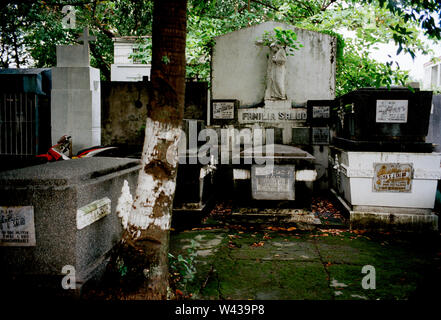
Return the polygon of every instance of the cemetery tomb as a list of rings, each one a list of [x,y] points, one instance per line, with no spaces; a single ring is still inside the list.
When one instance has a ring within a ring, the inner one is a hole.
[[[350,223],[352,228],[364,228],[414,230],[421,231],[438,229],[438,218],[432,211],[434,207],[437,184],[441,176],[440,164],[441,154],[432,153],[432,144],[424,142],[428,129],[432,92],[418,91],[413,92],[405,88],[395,88],[391,90],[367,88],[354,91],[338,99],[340,107],[339,116],[336,122],[338,136],[333,139],[335,146],[331,147],[330,162],[332,188],[350,208]]]
[[[14,276],[28,279],[30,286],[34,284],[54,291],[64,291],[61,286],[62,272],[64,266],[72,266],[75,270],[75,285],[78,290],[88,280],[102,275],[107,262],[109,252],[122,236],[122,224],[116,209],[123,186],[128,187],[134,195],[139,170],[141,166],[138,160],[130,159],[92,157],[51,163],[8,171],[0,173],[0,191],[2,198],[0,205],[0,273],[3,278]],[[70,290],[67,294],[75,292]]]
[[[251,190],[251,199],[256,200],[296,200],[306,207],[310,206],[310,197],[312,193],[312,183],[315,179],[316,173],[313,163],[315,159],[312,155],[307,152],[296,147],[275,144],[269,147],[270,153],[266,152],[267,144],[265,147],[259,146],[243,150],[240,154],[242,164],[237,165],[233,165],[233,179],[240,182],[236,184],[236,191],[240,199],[246,202],[246,197],[242,196],[245,188],[244,179],[250,184]],[[258,163],[247,165],[245,163]]]
[[[183,124],[183,130],[185,134],[185,139],[181,140],[182,146],[179,151],[179,160],[176,189],[174,197],[174,201],[173,210],[176,218],[181,219],[185,218],[184,216],[190,212],[202,212],[213,199],[214,194],[213,189],[214,175],[216,171],[216,167],[213,163],[201,164],[198,158],[198,151],[203,141],[196,141],[200,131],[205,128],[204,122],[200,120],[184,119]]]
[[[328,35],[296,28],[283,23],[267,22],[236,31],[215,38],[212,60],[212,81],[210,121],[211,127],[219,131],[228,129],[230,138],[220,141],[221,146],[231,145],[238,139],[230,132],[249,130],[253,139],[262,132],[260,141],[251,141],[252,146],[265,145],[266,131],[271,130],[275,138],[267,143],[279,145],[276,148],[293,147],[286,155],[286,163],[275,166],[274,175],[260,175],[263,171],[257,166],[229,166],[234,172],[224,177],[233,177],[236,188],[240,184],[253,182],[253,190],[250,186],[241,188],[247,197],[256,200],[266,198],[293,201],[304,198],[301,193],[309,194],[310,189],[303,186],[297,187],[296,174],[304,163],[308,163],[308,168],[314,171],[314,178],[306,184],[313,184],[314,180],[317,189],[327,189],[327,172],[330,137],[328,112],[326,108],[334,98],[335,90],[335,53],[336,39]],[[267,47],[260,44],[259,40],[265,32],[274,32],[275,28],[294,31],[302,47],[289,56],[276,42]],[[308,100],[317,102],[322,110],[315,109],[315,115],[324,121],[314,122],[315,128],[311,127],[308,117]],[[288,155],[291,152],[304,154],[301,159],[296,155]],[[232,157],[227,161],[222,162],[221,166],[231,163]],[[242,142],[241,151],[246,147]],[[272,193],[270,185],[274,187]],[[263,188],[264,182],[268,184]]]
[[[100,73],[99,69],[90,67],[89,47],[88,42],[96,39],[88,34],[88,28],[85,28],[84,33],[78,40],[83,41],[83,45],[57,45],[57,66],[52,69],[51,116],[52,136],[52,145],[56,144],[57,140],[64,135],[71,135],[73,144],[73,154],[82,149],[101,144],[101,126]]]
[[[121,37],[112,38],[114,46],[114,62],[111,66],[111,81],[130,81],[134,82],[143,80],[143,77],[150,77],[151,64],[144,64],[130,57],[133,54],[137,52],[137,40],[150,38],[147,36],[140,37],[134,36],[125,36]]]
[[[336,146],[352,150],[393,151],[426,152],[432,152],[432,144],[424,142],[428,132],[432,97],[432,91],[421,91],[416,87],[413,92],[407,88],[382,88],[378,89],[370,88],[363,88],[344,95],[337,99],[339,110],[339,122],[337,122],[337,136],[333,141]]]

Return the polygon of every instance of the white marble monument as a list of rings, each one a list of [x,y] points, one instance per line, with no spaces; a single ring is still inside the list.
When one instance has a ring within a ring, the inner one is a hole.
[[[56,144],[57,140],[62,136],[66,134],[72,136],[73,146],[73,152],[75,153],[84,148],[101,144],[101,121],[100,88],[100,73],[99,69],[90,67],[89,48],[89,41],[95,41],[95,37],[89,35],[88,28],[85,28],[82,36],[77,39],[83,41],[83,45],[57,45],[57,66],[52,69],[51,113],[52,139],[52,144]]]
[[[258,123],[262,125],[270,125],[283,129],[283,144],[289,144],[292,140],[292,127],[302,126],[306,119],[306,100],[320,100],[333,99],[335,95],[335,69],[336,39],[326,34],[296,28],[287,24],[275,22],[267,22],[236,31],[215,38],[216,43],[214,47],[212,61],[212,99],[237,99],[240,106],[237,113],[237,121],[245,125]],[[291,56],[286,55],[285,48],[275,45],[270,48],[259,44],[259,40],[265,32],[271,32],[276,28],[295,30],[298,42],[304,45]]]
[[[266,22],[216,37],[212,55],[212,85],[211,96],[213,103],[213,112],[210,120],[213,125],[234,127],[249,128],[254,131],[268,128],[275,129],[280,143],[288,145],[310,145],[306,106],[308,100],[331,100],[335,98],[336,38],[326,34],[297,28],[291,25],[277,22]],[[297,40],[303,46],[290,55],[278,46],[262,45],[262,36],[267,32],[273,32],[275,28],[295,31]],[[313,155],[316,159],[320,188],[327,189],[327,184],[323,178],[327,176],[329,137],[326,142],[313,143]],[[222,114],[214,108],[219,103],[231,103],[232,107]],[[238,103],[228,102],[233,100]]]

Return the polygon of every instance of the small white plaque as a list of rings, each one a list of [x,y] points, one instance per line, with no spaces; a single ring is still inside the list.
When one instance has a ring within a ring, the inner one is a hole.
[[[34,208],[31,206],[0,206],[0,246],[35,246],[36,244],[34,217]]]
[[[408,100],[377,100],[376,107],[376,123],[407,123],[408,109]]]
[[[326,118],[324,119],[330,118],[330,107],[328,106],[313,106],[312,111],[312,118]]]
[[[235,103],[233,102],[213,102],[213,119],[234,119],[234,107]]]
[[[95,201],[85,206],[78,209],[77,212],[77,229],[81,230],[87,226],[97,221],[107,215],[111,214],[111,200],[106,197]]]

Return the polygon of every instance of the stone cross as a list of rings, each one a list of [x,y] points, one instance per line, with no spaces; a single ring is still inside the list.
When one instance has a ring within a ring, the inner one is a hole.
[[[76,40],[81,41],[83,41],[84,46],[88,46],[89,45],[89,41],[96,41],[96,37],[94,36],[89,36],[89,28],[87,27],[86,26],[83,30],[83,34]]]

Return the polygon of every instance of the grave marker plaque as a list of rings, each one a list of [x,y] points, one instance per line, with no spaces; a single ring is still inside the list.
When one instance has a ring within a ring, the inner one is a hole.
[[[234,117],[234,102],[213,102],[213,119],[233,119]]]
[[[260,108],[245,108],[238,111],[238,117],[239,123],[247,124],[248,123],[304,123],[307,118],[307,112],[306,108],[294,108],[290,109],[280,110]]]
[[[376,192],[411,192],[413,166],[409,163],[375,163],[374,168],[373,191]]]
[[[330,118],[330,107],[328,106],[313,106],[312,109],[312,118],[315,119],[322,118],[326,119]]]
[[[310,142],[310,129],[307,127],[296,127],[292,128],[292,143],[295,145],[308,145]]]
[[[329,125],[331,120],[332,114],[336,104],[335,100],[307,100],[308,118],[308,123],[312,126],[319,127],[323,127]]]
[[[312,144],[317,145],[325,145],[329,144],[329,128],[327,127],[313,127],[312,130]]]
[[[95,201],[85,206],[78,209],[77,212],[77,229],[80,230],[111,213],[111,200],[107,197]]]
[[[376,100],[376,123],[407,123],[408,107],[408,100]]]
[[[31,206],[14,206],[8,207],[4,206],[0,208],[0,246],[35,246],[36,242],[34,220],[34,208]]]
[[[251,170],[252,197],[257,200],[295,200],[294,186],[295,180],[295,165],[285,165],[263,166],[253,165]]]
[[[212,100],[211,105],[211,118],[214,123],[227,123],[234,120],[237,112],[238,104],[238,100],[231,99],[229,100]]]

